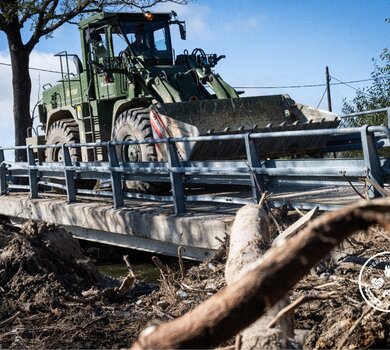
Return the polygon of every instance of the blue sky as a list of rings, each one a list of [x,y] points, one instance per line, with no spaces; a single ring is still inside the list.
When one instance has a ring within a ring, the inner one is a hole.
[[[209,53],[225,54],[227,58],[221,61],[216,69],[226,81],[235,86],[279,86],[313,84],[323,83],[325,79],[325,65],[329,66],[331,75],[343,81],[363,79],[369,78],[373,67],[372,57],[377,58],[383,48],[390,47],[390,24],[385,23],[385,18],[390,16],[390,0],[254,0],[197,0],[186,6],[164,4],[156,8],[161,11],[175,10],[181,19],[187,22],[188,40],[181,41],[177,32],[173,32],[176,54],[199,46]],[[79,53],[79,34],[76,26],[66,25],[55,32],[52,39],[43,39],[37,46],[31,60],[31,66],[49,69],[59,69],[59,63],[52,55],[63,50],[73,53]],[[0,104],[1,114],[0,144],[9,145],[12,141],[12,104],[10,67],[0,66],[0,73],[2,77],[0,84]],[[324,91],[323,86],[319,88],[246,90],[248,95],[287,93],[297,101],[316,107]],[[337,112],[341,111],[343,98],[352,99],[356,91],[346,86],[332,86],[333,109]],[[39,86],[56,80],[56,74],[31,72],[34,88],[32,100],[34,104],[37,99]],[[9,62],[6,40],[4,34],[0,32],[0,62]],[[357,89],[370,83],[353,84]],[[325,98],[320,107],[327,109]]]

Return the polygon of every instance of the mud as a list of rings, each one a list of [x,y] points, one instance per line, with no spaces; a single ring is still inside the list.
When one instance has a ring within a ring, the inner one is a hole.
[[[82,252],[77,240],[73,239],[69,233],[53,226],[41,223],[27,222],[19,231],[3,225],[0,235],[1,248],[0,253],[0,348],[72,348],[121,347],[129,345],[128,329],[129,319],[125,318],[126,309],[125,305],[116,310],[115,303],[109,302],[110,294],[119,283],[119,281],[102,276],[96,267]],[[88,303],[82,293],[92,288],[105,293],[105,297]]]
[[[192,266],[176,263],[174,268],[159,262],[160,278],[157,283],[149,283],[136,279],[131,289],[123,297],[117,293],[121,280],[104,276],[84,253],[78,242],[67,232],[54,226],[41,223],[27,222],[21,228],[17,228],[4,221],[0,225],[0,348],[128,348],[146,325],[168,321],[184,314],[225,286],[224,271],[228,242],[224,242],[219,250],[205,262]],[[307,349],[386,347],[390,345],[390,313],[380,312],[368,306],[361,296],[357,283],[361,264],[339,260],[340,254],[336,257],[326,259],[313,269],[311,274],[298,283],[290,294],[292,301],[304,295],[329,294],[327,300],[314,300],[304,304],[294,310],[295,328],[299,332],[298,346]],[[371,228],[368,233],[358,233],[339,249],[357,258],[368,258],[379,252],[390,251],[390,240],[380,228]],[[299,218],[299,213],[289,214],[283,210],[273,211],[274,220],[271,229],[273,237]],[[231,339],[221,346],[233,345],[235,339]]]
[[[163,322],[183,314],[220,289],[224,283],[222,276],[223,268],[214,262],[222,263],[223,259],[217,253],[213,259],[215,266],[211,261],[202,267],[174,272],[167,267],[158,284],[136,280],[130,291],[122,298],[116,292],[122,280],[103,276],[90,259],[86,257],[79,244],[68,232],[54,226],[41,223],[27,222],[19,229],[4,222],[0,225],[0,348],[27,348],[128,348],[144,327],[151,322]]]

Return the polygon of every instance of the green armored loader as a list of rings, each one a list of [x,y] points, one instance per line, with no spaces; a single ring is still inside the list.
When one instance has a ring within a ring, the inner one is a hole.
[[[63,52],[57,55],[61,58],[62,79],[58,84],[45,89],[42,103],[39,107],[40,120],[45,128],[45,144],[72,143],[86,143],[112,140],[141,140],[152,138],[195,136],[211,133],[239,133],[253,131],[305,130],[334,127],[339,123],[336,115],[295,103],[288,95],[249,97],[239,97],[239,93],[222,79],[213,69],[224,56],[208,54],[198,47],[191,52],[185,51],[175,57],[171,42],[170,26],[177,25],[182,39],[186,36],[185,23],[178,20],[175,13],[98,13],[79,23],[83,58]],[[230,145],[197,143],[179,145],[178,151],[181,159],[236,159],[244,155],[245,150],[240,141]],[[276,144],[265,139],[258,143],[262,157],[272,157],[313,152],[323,146],[326,139],[303,137],[298,143],[296,139]],[[166,160],[165,147],[143,144],[119,147],[117,152],[121,162],[137,162]],[[73,161],[100,161],[106,158],[103,149],[91,148],[74,148],[71,155]],[[45,162],[57,162],[63,160],[60,148],[47,148]],[[69,58],[74,60],[77,74],[69,73]],[[145,184],[133,182],[134,188],[145,189]]]

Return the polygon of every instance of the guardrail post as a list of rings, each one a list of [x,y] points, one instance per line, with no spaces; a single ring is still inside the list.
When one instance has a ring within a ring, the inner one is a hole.
[[[65,177],[66,190],[67,192],[68,203],[75,203],[76,201],[76,190],[74,176],[74,170],[69,169],[67,168],[72,166],[72,162],[69,150],[69,148],[66,144],[62,144],[63,159],[63,163],[65,167],[64,173]]]
[[[383,181],[380,162],[375,141],[374,134],[367,130],[368,126],[364,126],[366,127],[362,127],[361,133],[362,145],[364,160],[365,165],[368,170],[367,177],[379,185],[383,187]],[[374,188],[375,187],[368,183],[368,194],[369,198],[375,198],[381,196],[380,192]]]
[[[38,171],[39,170],[31,168],[36,166],[35,158],[33,150],[33,149],[30,144],[27,148],[28,168],[29,177],[30,197],[31,199],[35,199],[38,198]]]
[[[390,108],[388,108],[387,111],[387,125],[390,130]]]
[[[4,150],[2,149],[0,149],[0,195],[4,195],[7,194],[7,189],[6,172],[6,168]]]
[[[111,181],[112,190],[114,207],[116,208],[120,208],[124,206],[124,200],[123,191],[122,187],[121,174],[112,168],[119,167],[119,163],[117,155],[115,146],[110,141],[107,146],[108,148],[108,158],[110,167]]]
[[[168,161],[170,169],[170,176],[174,206],[175,214],[181,214],[186,212],[185,204],[184,190],[183,179],[183,173],[172,172],[172,168],[176,167],[180,167],[180,163],[177,151],[176,144],[167,139],[166,143],[168,156]]]
[[[262,194],[265,190],[264,185],[264,176],[256,173],[252,168],[260,168],[261,166],[260,157],[255,144],[254,140],[250,138],[250,133],[246,133],[244,141],[245,139],[246,154],[250,173],[251,187],[253,199],[255,203],[259,202]]]

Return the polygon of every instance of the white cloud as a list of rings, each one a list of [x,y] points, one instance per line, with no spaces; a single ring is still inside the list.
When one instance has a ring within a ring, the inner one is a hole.
[[[2,78],[0,81],[0,119],[1,123],[0,134],[0,146],[10,146],[14,145],[13,103],[12,82],[12,72],[10,66],[0,65],[0,74]],[[33,70],[30,70],[30,74],[32,82],[31,103],[31,111],[39,99],[38,92],[41,97],[42,90],[42,86],[47,83],[55,83],[60,77],[60,75],[52,73]],[[46,70],[54,70],[59,71],[59,59],[50,54],[34,51],[30,57],[30,67]],[[8,52],[0,51],[0,63],[10,63],[10,58]]]
[[[262,18],[258,17],[244,17],[237,19],[233,19],[224,23],[223,22],[223,27],[224,31],[233,32],[243,32],[250,31],[256,29],[257,31],[261,29],[261,25],[263,22]]]
[[[210,28],[209,24],[212,19],[210,18],[214,11],[209,7],[202,5],[191,3],[187,5],[181,5],[170,3],[164,3],[155,7],[152,11],[161,12],[169,12],[173,10],[177,13],[180,20],[186,20],[187,31],[190,36],[194,36],[206,35],[210,36],[213,32]]]
[[[258,27],[259,25],[259,19],[254,17],[250,17],[252,18],[248,18],[245,23],[247,28],[253,29]]]
[[[0,119],[1,123],[0,134],[0,146],[10,146],[14,144],[14,140],[13,136],[14,132],[13,122],[12,99],[12,80],[11,67],[3,65],[0,65],[0,74],[2,78],[0,81]],[[9,55],[4,52],[0,52],[0,63],[10,63]]]

